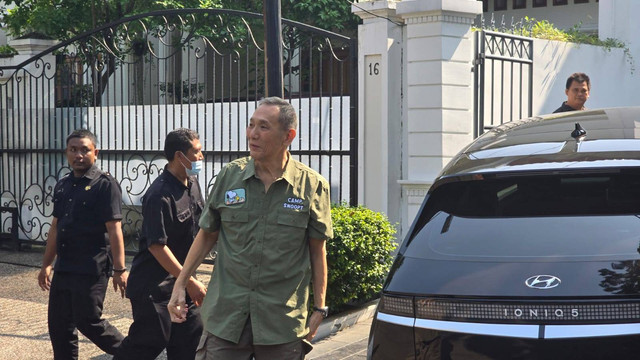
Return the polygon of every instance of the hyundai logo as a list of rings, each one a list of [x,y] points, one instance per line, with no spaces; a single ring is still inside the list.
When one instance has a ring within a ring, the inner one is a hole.
[[[554,288],[560,285],[561,281],[558,277],[550,275],[537,275],[527,278],[525,282],[527,287],[537,289],[549,289]]]

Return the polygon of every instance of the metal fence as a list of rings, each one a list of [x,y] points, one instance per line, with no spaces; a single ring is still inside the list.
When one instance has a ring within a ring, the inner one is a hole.
[[[43,243],[50,227],[53,187],[59,178],[70,171],[63,151],[66,135],[76,128],[88,128],[97,134],[100,151],[97,164],[116,178],[122,186],[124,207],[123,230],[131,247],[140,227],[140,198],[166,164],[162,152],[165,133],[179,127],[192,128],[200,134],[206,164],[199,178],[203,189],[210,189],[218,172],[229,161],[248,154],[244,131],[251,114],[264,94],[265,79],[262,14],[216,9],[186,9],[147,13],[127,18],[105,25],[53,47],[18,65],[0,67],[0,206],[17,210],[18,234],[22,243]],[[323,174],[331,182],[332,201],[356,203],[357,195],[357,53],[357,42],[352,39],[289,20],[283,20],[283,52],[285,96],[299,112],[298,137],[291,146],[292,155]],[[2,211],[0,215],[0,233],[15,233],[13,211]]]
[[[474,65],[474,83],[475,87],[474,96],[474,137],[478,137],[487,130],[504,123],[526,117],[532,116],[533,108],[533,39],[525,37],[489,31],[477,31],[475,44],[476,54]]]

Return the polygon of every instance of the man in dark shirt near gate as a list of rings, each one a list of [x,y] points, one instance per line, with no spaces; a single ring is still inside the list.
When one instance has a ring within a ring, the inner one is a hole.
[[[38,277],[39,286],[44,290],[50,290],[48,316],[49,332],[55,359],[78,359],[78,341],[76,328],[106,353],[113,354],[123,339],[121,333],[107,321],[101,318],[104,300],[113,261],[113,283],[115,291],[120,291],[123,298],[127,282],[123,238],[121,227],[122,211],[121,189],[115,179],[94,165],[98,154],[96,137],[89,130],[81,129],[72,132],[66,139],[66,156],[72,172],[61,179],[55,186],[53,198],[54,203],[53,218],[49,232],[42,267]],[[57,258],[53,279],[50,280],[53,261]],[[111,248],[112,259],[109,258],[109,244]]]
[[[198,134],[191,130],[182,128],[170,132],[165,139],[164,150],[168,163],[160,176],[154,181],[145,194],[142,202],[143,220],[139,251],[133,260],[127,295],[131,302],[134,320],[127,336],[123,341],[115,360],[130,359],[134,360],[155,359],[166,347],[168,360],[186,360],[194,358],[196,348],[202,332],[202,322],[197,307],[202,301],[206,292],[204,285],[192,277],[187,284],[189,310],[186,322],[172,325],[167,306],[176,278],[179,274],[193,240],[199,229],[198,223],[204,204],[196,175],[201,167],[203,157]]]

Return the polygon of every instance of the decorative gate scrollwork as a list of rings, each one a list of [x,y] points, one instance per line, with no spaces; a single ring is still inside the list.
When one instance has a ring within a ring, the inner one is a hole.
[[[97,165],[109,172],[119,181],[123,191],[123,229],[132,250],[141,224],[140,201],[143,194],[164,167],[163,144],[167,132],[179,127],[192,128],[200,134],[205,162],[200,178],[201,186],[205,191],[211,188],[220,169],[231,160],[248,154],[244,133],[249,117],[264,94],[264,62],[262,14],[216,9],[184,9],[159,11],[133,16],[105,25],[56,45],[20,64],[0,67],[0,159],[3,171],[0,175],[0,206],[17,208],[19,236],[23,243],[43,244],[51,225],[53,188],[57,180],[70,171],[63,151],[66,137],[74,128],[88,128],[97,134],[99,152]],[[352,39],[292,21],[283,20],[283,53],[285,96],[299,112],[298,138],[291,146],[291,154],[321,173],[331,182],[333,202],[356,202],[357,197],[357,88],[357,43]],[[2,212],[0,216],[1,232],[11,232],[12,222],[9,214]]]

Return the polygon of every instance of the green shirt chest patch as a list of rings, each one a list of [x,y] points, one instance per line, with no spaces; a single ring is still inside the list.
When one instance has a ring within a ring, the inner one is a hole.
[[[225,193],[225,205],[231,205],[244,203],[246,200],[246,194],[245,189],[241,188],[237,188],[239,189],[230,190]]]
[[[298,198],[294,197],[289,197],[286,202],[283,203],[283,207],[287,209],[291,209],[300,211],[304,210],[303,199]]]

